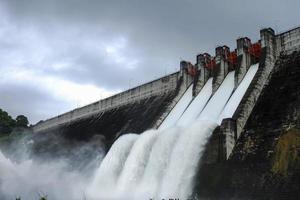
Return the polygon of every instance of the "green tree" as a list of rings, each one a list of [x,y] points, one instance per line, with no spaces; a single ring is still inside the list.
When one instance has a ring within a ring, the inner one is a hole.
[[[23,128],[27,128],[29,123],[29,122],[26,116],[22,115],[17,116],[16,119],[14,119],[5,111],[1,109],[0,110],[0,135],[7,134],[11,133],[14,128],[16,127]]]
[[[6,112],[1,109],[0,110],[0,135],[1,133],[3,134],[7,134],[11,132],[16,123],[16,121]]]
[[[28,127],[29,122],[26,116],[22,115],[20,115],[16,117],[16,127]]]
[[[1,108],[0,110],[0,123],[7,126],[14,126],[15,124],[15,122],[13,118],[9,115],[8,114],[7,112],[2,110]]]

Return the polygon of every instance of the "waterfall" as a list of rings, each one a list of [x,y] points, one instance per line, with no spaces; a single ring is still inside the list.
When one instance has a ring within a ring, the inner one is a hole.
[[[112,159],[118,160],[120,158],[106,158],[113,156],[119,156],[120,153],[109,153],[112,151],[116,151],[114,147],[119,145],[117,140],[101,165],[98,174],[105,174],[105,177],[96,176],[93,185],[95,193],[101,193],[103,190],[106,195],[104,199],[147,199],[152,198],[156,199],[169,198],[174,198],[187,199],[192,193],[194,180],[199,162],[208,139],[213,131],[221,122],[223,118],[232,116],[251,82],[259,66],[254,64],[248,71],[239,86],[234,91],[234,78],[235,72],[229,72],[215,93],[212,96],[212,77],[208,80],[198,95],[192,100],[192,86],[189,87],[164,121],[158,130],[147,131],[139,136],[139,137],[134,143],[132,148],[126,148],[131,153],[124,153],[123,156],[118,164],[112,162],[111,166],[105,161]],[[108,176],[113,176],[114,184],[107,188],[103,189],[103,185],[107,185],[111,178]],[[103,170],[112,167],[113,173],[108,173]],[[102,167],[103,163],[108,166]]]
[[[258,64],[256,64],[250,67],[242,81],[234,92],[232,96],[226,105],[220,116],[218,120],[219,123],[221,123],[222,119],[228,118],[232,117],[244,95],[255,75],[258,69]]]
[[[204,120],[210,120],[216,122],[217,122],[218,118],[226,104],[233,91],[234,87],[234,72],[230,72],[226,77],[216,92],[205,107],[198,118]]]
[[[195,98],[180,118],[177,123],[180,126],[186,126],[193,122],[201,112],[205,106],[212,94],[212,78],[210,78],[203,87],[200,92]]]
[[[120,137],[112,146],[102,162],[99,168],[96,172],[93,181],[86,191],[90,198],[95,199],[107,199],[109,194],[115,194],[115,188],[120,173],[130,151],[134,143],[138,139],[138,135],[134,134],[127,134]]]
[[[144,175],[140,184],[138,188],[137,187],[137,192],[136,197],[140,199],[146,199],[155,196],[156,193],[160,184],[161,178],[166,172],[167,167],[170,161],[171,154],[174,146],[180,134],[182,133],[183,129],[177,127],[173,127],[164,131],[159,134],[157,139],[153,146],[148,163],[146,167]]]
[[[193,91],[193,85],[190,85],[188,89],[186,90],[184,94],[176,105],[171,111],[163,122],[160,126],[159,129],[166,129],[171,127],[174,126],[183,113],[190,103],[193,97],[192,93]]]
[[[205,107],[196,121],[191,125],[185,128],[185,131],[181,134],[177,144],[174,147],[174,148],[168,170],[163,179],[161,190],[159,196],[161,198],[188,198],[191,193],[192,187],[192,183],[201,154],[208,138],[217,125],[217,120],[232,92],[234,87],[234,72],[230,72],[226,77],[221,85]]]
[[[135,143],[131,150],[129,155],[123,167],[123,169],[118,181],[117,190],[117,192],[121,197],[134,190],[137,184],[140,180],[141,179],[145,169],[151,150],[152,146],[155,141],[158,134],[157,131],[146,131],[141,135]]]
[[[193,178],[195,175],[195,170],[197,167],[198,159],[203,148],[206,143],[207,139],[211,133],[217,125],[213,122],[207,121],[198,121],[185,128],[186,130],[181,133],[179,138],[172,152],[170,162],[167,169],[165,170],[166,172],[161,181],[161,185],[156,197],[161,198],[175,198],[186,199],[189,195],[191,191],[191,186]]]

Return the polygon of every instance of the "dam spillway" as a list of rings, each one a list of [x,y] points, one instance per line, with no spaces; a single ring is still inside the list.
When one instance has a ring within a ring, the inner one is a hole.
[[[202,112],[200,111],[197,116],[188,126],[177,127],[180,121],[167,128],[155,130],[147,131],[141,134],[137,139],[131,148],[126,145],[122,151],[127,152],[129,147],[130,152],[124,162],[119,162],[118,171],[114,172],[115,167],[107,166],[107,163],[120,155],[109,152],[96,173],[95,179],[89,189],[89,194],[92,199],[119,199],[123,197],[130,199],[141,199],[149,197],[158,199],[165,198],[179,197],[181,199],[185,199],[191,196],[193,179],[195,175],[197,164],[203,150],[203,146],[214,129],[220,122],[220,117],[223,116],[231,117],[245,92],[258,68],[257,64],[250,67],[244,79],[234,93],[234,72],[230,72],[225,78],[220,87],[207,103]],[[189,108],[192,104],[187,103],[191,100],[186,96],[191,96],[190,86],[182,98],[186,106],[185,112],[188,112]],[[172,115],[177,116],[178,113],[172,111],[177,111],[181,113],[183,104],[179,101],[170,113],[170,118],[176,119]],[[114,176],[114,181],[106,181],[102,184],[100,180],[108,180]],[[120,141],[132,135],[124,135],[119,138]],[[170,124],[170,121],[164,121],[161,126],[166,127],[164,123]],[[112,148],[114,153],[115,146],[120,146],[118,141]],[[200,92],[198,95],[206,95]],[[226,115],[222,115],[222,112],[226,112]],[[158,151],[160,156],[156,155]]]
[[[113,110],[117,113],[127,105],[136,106],[137,102],[144,103],[144,107],[153,107],[155,117],[149,118],[148,125],[143,130],[136,132],[121,128],[116,136],[111,138],[111,141],[115,141],[97,171],[93,181],[87,189],[87,194],[100,199],[125,197],[129,199],[143,197],[156,197],[187,198],[192,194],[194,178],[207,141],[217,127],[221,130],[218,134],[225,137],[219,137],[218,146],[219,151],[217,156],[213,155],[209,161],[219,159],[228,159],[253,108],[259,95],[267,82],[275,64],[276,59],[281,52],[289,53],[300,45],[289,48],[281,42],[276,44],[282,36],[276,36],[271,29],[265,29],[261,31],[260,50],[260,56],[256,57],[249,49],[253,46],[248,38],[239,38],[237,48],[234,52],[230,52],[226,46],[218,47],[214,59],[206,54],[198,57],[195,66],[189,62],[182,62],[179,72],[134,89],[118,96],[119,99],[127,98],[128,103],[114,101],[115,98],[84,108],[91,114],[74,114],[82,111],[78,110],[56,118],[38,124],[33,128],[38,134],[58,126],[67,128],[73,126],[72,123],[79,123],[89,117],[101,110],[99,118],[108,110]],[[157,103],[164,102],[164,107],[155,107],[148,98],[158,99]],[[127,123],[124,127],[131,127]],[[155,93],[156,87],[160,88]],[[133,96],[128,95],[133,92]]]
[[[171,111],[163,122],[159,127],[159,129],[164,129],[169,128],[175,125],[176,123],[185,111],[192,100],[193,97],[192,92],[193,87],[190,85],[183,95],[172,110]]]

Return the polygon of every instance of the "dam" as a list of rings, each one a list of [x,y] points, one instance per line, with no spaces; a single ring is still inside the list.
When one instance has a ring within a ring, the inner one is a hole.
[[[237,48],[231,52],[227,46],[221,46],[216,48],[216,54],[214,58],[207,53],[199,54],[194,65],[186,61],[180,62],[180,71],[123,92],[83,107],[75,109],[66,113],[38,123],[33,127],[33,131],[37,133],[55,129],[59,129],[68,132],[68,129],[73,130],[73,134],[76,134],[73,128],[76,123],[76,129],[80,129],[83,138],[85,134],[93,134],[102,129],[101,124],[110,124],[115,127],[113,131],[108,130],[106,135],[110,134],[110,138],[114,139],[113,135],[117,137],[123,133],[128,132],[140,133],[147,129],[158,128],[164,120],[169,120],[168,115],[172,110],[185,92],[192,90],[192,100],[201,90],[207,81],[212,81],[212,93],[216,91],[218,87],[228,73],[233,70],[236,71],[235,78],[235,88],[237,87],[245,75],[249,67],[254,63],[259,63],[259,69],[254,79],[255,79],[248,90],[233,117],[236,122],[236,135],[238,137],[259,95],[272,70],[277,58],[282,54],[290,54],[294,51],[299,51],[300,45],[299,27],[276,35],[272,28],[261,30],[261,39],[257,43],[251,44],[250,39],[246,37],[237,39]],[[121,122],[116,122],[115,113],[121,114],[122,113],[126,114],[126,109],[134,109],[138,112],[139,108],[147,105],[153,107],[148,110],[144,110],[140,117],[144,118],[143,114],[147,115],[147,122],[138,128],[131,116],[124,116]],[[88,120],[91,126],[86,127],[81,130],[79,125],[85,126]],[[255,87],[255,82],[260,85],[260,89],[250,90]],[[183,110],[188,105],[183,105]],[[201,106],[194,105],[199,109]]]
[[[300,27],[276,35],[274,30],[270,28],[260,30],[260,40],[254,43],[247,37],[238,38],[236,49],[231,50],[226,46],[220,46],[216,48],[214,57],[206,53],[197,55],[195,64],[188,61],[180,61],[180,71],[118,94],[108,98],[38,123],[32,129],[37,134],[42,134],[48,132],[57,132],[68,137],[75,137],[83,139],[99,134],[105,138],[109,150],[96,173],[87,193],[90,198],[116,198],[125,197],[129,199],[144,197],[177,197],[184,199],[192,195],[199,160],[204,163],[208,164],[221,162],[230,158],[237,142],[242,135],[244,129],[251,114],[277,66],[282,58],[300,51]]]

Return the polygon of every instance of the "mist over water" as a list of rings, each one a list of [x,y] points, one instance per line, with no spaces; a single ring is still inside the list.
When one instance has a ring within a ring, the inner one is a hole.
[[[17,198],[32,200],[38,199],[42,196],[46,196],[50,199],[58,200],[63,199],[67,199],[82,200],[85,196],[86,185],[91,181],[93,173],[92,173],[98,166],[105,154],[104,149],[100,148],[95,149],[94,146],[102,143],[96,140],[89,142],[80,142],[77,144],[73,143],[73,153],[66,156],[63,151],[59,151],[63,156],[59,157],[42,154],[42,158],[34,153],[35,141],[32,134],[28,131],[25,133],[17,133],[23,136],[15,138],[9,149],[3,149],[5,152],[0,151],[0,200],[13,200]],[[63,138],[55,137],[56,142],[61,145],[64,144]],[[92,151],[97,152],[97,155],[92,155]],[[44,139],[52,141],[48,136]],[[52,142],[50,142],[47,147],[50,148]],[[78,162],[85,164],[79,166]],[[57,148],[55,143],[52,148]],[[85,156],[89,153],[89,157]]]
[[[86,156],[94,152],[89,150],[92,144],[80,144],[76,150],[77,154],[67,158],[39,160],[34,157],[24,156],[17,162],[13,162],[0,152],[0,199],[12,199],[20,195],[24,199],[37,199],[40,193],[48,195],[48,199],[79,199],[96,200],[123,199],[127,200],[173,198],[188,199],[193,192],[194,182],[199,162],[208,139],[213,131],[221,122],[223,118],[232,116],[257,71],[258,65],[253,65],[248,71],[241,84],[234,91],[234,71],[228,74],[216,92],[212,96],[212,79],[209,79],[197,97],[193,98],[190,86],[163,123],[159,129],[146,131],[140,135],[134,134],[124,134],[116,140],[104,158],[104,151],[97,152],[98,157],[92,156],[85,160]],[[79,159],[82,166],[77,168],[70,164]],[[33,141],[27,140],[28,145]]]
[[[86,183],[88,182],[88,178],[82,173],[74,171],[69,171],[66,165],[63,161],[59,162],[39,163],[33,160],[29,160],[18,163],[13,163],[2,155],[0,152],[0,163],[1,167],[0,170],[2,173],[0,174],[1,178],[0,180],[1,184],[0,190],[2,195],[7,199],[11,199],[15,198],[19,196],[23,199],[38,199],[39,195],[46,195],[53,199],[63,199],[60,197],[65,197],[71,199],[82,199],[84,192]]]

